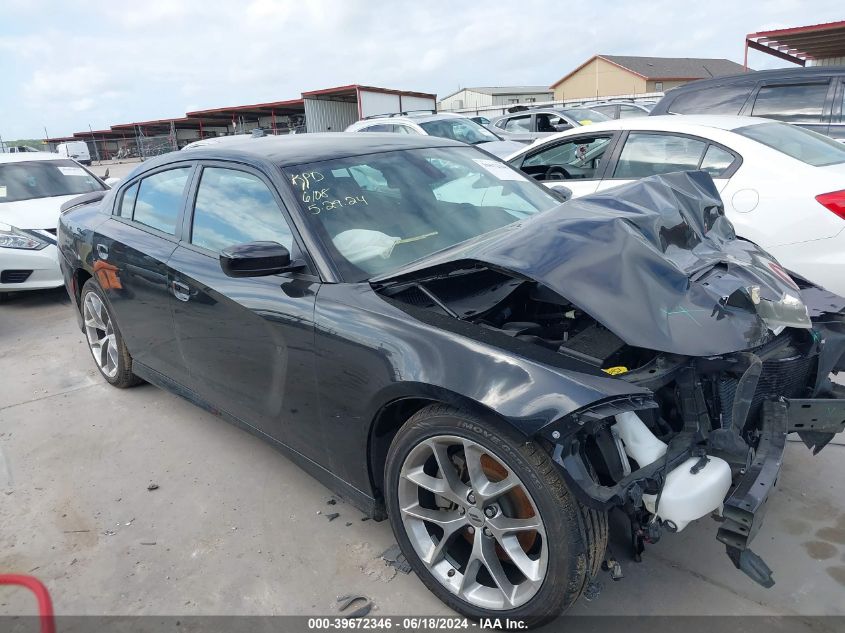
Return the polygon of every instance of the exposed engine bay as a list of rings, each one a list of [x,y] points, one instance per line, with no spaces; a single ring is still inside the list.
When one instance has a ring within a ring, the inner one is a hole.
[[[794,432],[816,453],[845,428],[845,388],[832,382],[829,375],[845,369],[845,300],[799,279],[797,283],[764,252],[734,236],[721,211],[719,196],[686,173],[645,184],[643,203],[620,204],[620,197],[593,196],[562,205],[567,212],[556,224],[540,223],[530,246],[508,242],[507,236],[449,261],[377,282],[376,289],[392,302],[476,325],[481,339],[530,356],[541,347],[540,362],[549,362],[549,351],[568,370],[624,381],[649,390],[651,398],[610,398],[550,424],[537,432],[581,502],[600,509],[621,508],[630,517],[635,558],[664,532],[682,531],[690,522],[712,514],[720,524],[717,535],[735,566],[765,587],[774,584],[771,570],[748,546],[760,528],[768,497],[779,475],[787,433]],[[549,248],[564,254],[552,260]]]

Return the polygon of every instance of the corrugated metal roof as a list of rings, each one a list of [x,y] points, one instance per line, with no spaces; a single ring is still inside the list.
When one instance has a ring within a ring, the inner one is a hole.
[[[670,79],[698,79],[738,74],[745,70],[741,64],[722,58],[677,58],[601,55],[597,56],[651,80]]]
[[[804,66],[807,60],[830,58],[845,57],[845,21],[840,21],[813,25],[757,32],[746,35],[746,58],[748,47]]]

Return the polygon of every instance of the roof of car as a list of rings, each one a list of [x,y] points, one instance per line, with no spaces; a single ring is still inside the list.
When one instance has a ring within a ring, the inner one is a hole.
[[[696,90],[715,85],[738,82],[754,82],[778,79],[796,79],[830,75],[840,75],[845,74],[845,66],[813,66],[815,67],[785,68],[748,72],[697,80],[672,89],[666,94],[674,96],[690,90]]]
[[[636,129],[653,130],[681,130],[685,128],[696,128],[707,127],[730,131],[742,127],[769,122],[773,120],[757,117],[735,116],[722,115],[662,115],[664,116],[626,118],[594,123],[581,128],[576,128],[578,133],[593,131]],[[572,130],[560,134],[573,134]]]
[[[5,153],[0,153],[0,163],[23,162],[57,160],[68,160],[68,157],[60,155],[56,153],[44,152],[23,152]]]
[[[752,117],[717,115],[665,115],[663,116],[629,118],[599,122],[550,135],[538,140],[532,145],[525,148],[534,147],[557,139],[586,134],[593,132],[603,132],[621,130],[644,130],[686,133],[704,133],[703,128],[709,128],[730,131],[745,126],[776,122],[770,119],[758,117]],[[522,154],[524,150],[520,150],[510,157]]]
[[[467,147],[458,141],[423,135],[406,135],[391,133],[369,133],[363,134],[339,132],[269,136],[254,138],[247,136],[241,141],[194,148],[187,152],[172,152],[144,163],[154,166],[182,160],[251,157],[271,162],[281,166],[288,166],[381,152],[432,147]]]
[[[404,120],[416,123],[425,122],[450,118],[468,118],[463,115],[451,112],[441,112],[433,113],[429,111],[424,111],[417,113],[411,112],[401,115],[389,115],[368,117],[358,123],[366,122],[368,124],[385,121],[395,122]]]

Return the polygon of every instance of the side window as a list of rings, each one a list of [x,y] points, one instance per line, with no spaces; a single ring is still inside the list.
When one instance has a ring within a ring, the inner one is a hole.
[[[591,110],[592,109],[601,113],[612,119],[619,118],[616,114],[617,105],[600,105],[598,106],[591,106]]]
[[[621,153],[614,172],[614,178],[635,179],[658,174],[697,169],[701,161],[707,142],[680,136],[666,134],[630,133]]]
[[[157,173],[141,180],[134,207],[133,220],[140,223],[170,234],[175,234],[176,223],[182,203],[183,194],[190,172],[190,168],[186,166]]]
[[[649,113],[636,107],[628,105],[620,105],[619,119],[645,116]]]
[[[752,116],[766,117],[789,122],[820,122],[825,99],[828,91],[829,82],[819,84],[797,84],[774,86],[763,86],[758,93],[752,111]]]
[[[393,131],[398,133],[412,135],[417,135],[419,134],[416,130],[411,127],[407,125],[401,124],[394,124]]]
[[[531,132],[530,121],[530,114],[525,116],[515,117],[509,119],[505,122],[504,129],[509,132]]]
[[[134,208],[139,186],[139,182],[134,184],[123,192],[117,211],[117,215],[130,219],[132,218]]]
[[[745,85],[732,85],[715,87],[688,92],[677,97],[668,107],[668,112],[674,114],[692,114],[696,113],[737,115],[752,91],[753,84]]]
[[[553,126],[552,120],[559,121],[560,117],[542,113],[535,116],[536,124],[536,132],[555,132],[556,130]]]
[[[385,124],[376,124],[360,129],[359,132],[393,132],[393,125]]]
[[[216,252],[233,245],[256,241],[274,241],[291,250],[293,245],[292,234],[279,206],[267,185],[255,175],[237,170],[207,166],[203,170],[197,193],[194,207],[191,243]]]
[[[734,162],[735,158],[731,153],[721,148],[714,145],[710,145],[707,150],[701,163],[700,168],[708,173],[714,178],[720,177],[728,168]]]
[[[610,145],[611,136],[584,136],[568,140],[541,151],[527,158],[521,166],[522,170],[539,180],[584,179],[592,179],[600,165],[605,153]]]

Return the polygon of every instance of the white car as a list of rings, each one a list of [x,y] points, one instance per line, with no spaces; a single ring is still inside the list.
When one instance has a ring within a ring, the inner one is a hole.
[[[516,141],[504,140],[495,133],[471,119],[455,113],[423,111],[419,113],[404,113],[366,118],[347,127],[345,132],[381,132],[420,135],[427,135],[450,139],[476,146],[499,158],[503,158],[512,154],[525,145]]]
[[[676,171],[701,169],[711,174],[724,202],[724,208],[738,235],[756,243],[774,255],[785,268],[835,293],[845,296],[845,145],[800,127],[767,119],[732,116],[661,116],[614,120],[568,131],[544,138],[506,158],[510,164],[554,189],[565,187],[576,197],[598,192],[648,176]]]
[[[22,153],[0,154],[0,298],[7,292],[62,287],[63,279],[59,268],[56,242],[56,230],[62,204],[82,194],[103,191],[108,188],[104,182],[74,161],[52,153]]]

